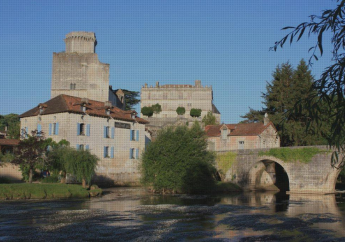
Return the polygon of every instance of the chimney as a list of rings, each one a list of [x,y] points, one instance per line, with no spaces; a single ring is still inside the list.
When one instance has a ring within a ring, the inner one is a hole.
[[[157,80],[156,85],[157,89],[159,86],[159,82]]]
[[[269,114],[265,113],[264,118],[264,125],[266,126],[270,121],[268,117],[268,115]]]
[[[109,101],[105,101],[104,104],[104,106],[108,108],[112,108],[112,103]]]

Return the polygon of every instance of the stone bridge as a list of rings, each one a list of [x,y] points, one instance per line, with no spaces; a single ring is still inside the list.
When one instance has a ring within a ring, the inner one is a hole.
[[[335,187],[337,178],[341,170],[331,166],[331,159],[332,151],[325,146],[314,146],[326,152],[321,152],[312,157],[310,161],[306,163],[298,161],[284,161],[276,157],[261,154],[270,149],[236,150],[231,152],[236,153],[234,160],[230,161],[231,165],[226,171],[218,171],[221,175],[222,180],[237,184],[246,190],[273,190],[278,188],[293,193],[331,193],[335,192]],[[230,151],[217,152],[217,156],[224,154]],[[288,149],[297,149],[305,147],[291,147]],[[217,162],[217,167],[220,167]]]

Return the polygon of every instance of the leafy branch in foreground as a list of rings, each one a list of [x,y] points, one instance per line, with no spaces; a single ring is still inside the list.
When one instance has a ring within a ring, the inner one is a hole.
[[[310,119],[308,123],[307,128],[312,123],[316,123],[319,129],[324,125],[330,125],[330,132],[322,133],[328,142],[329,146],[337,150],[333,153],[331,164],[338,168],[344,166],[345,162],[345,105],[345,76],[344,72],[345,68],[345,0],[337,0],[337,6],[333,9],[323,10],[321,16],[311,15],[309,22],[300,23],[297,27],[286,27],[282,29],[292,29],[292,31],[278,41],[270,49],[276,51],[278,47],[282,48],[288,39],[290,43],[299,41],[306,32],[309,38],[312,34],[317,36],[316,43],[309,49],[312,53],[308,63],[312,66],[312,59],[318,61],[319,57],[315,54],[318,49],[321,57],[324,53],[323,42],[324,33],[329,33],[332,35],[331,42],[333,47],[332,52],[333,56],[332,60],[335,64],[328,66],[322,74],[320,78],[313,82],[312,89],[317,91],[296,104],[294,110],[289,110],[291,115],[295,115],[303,109],[308,110]],[[327,119],[322,118],[326,113]]]

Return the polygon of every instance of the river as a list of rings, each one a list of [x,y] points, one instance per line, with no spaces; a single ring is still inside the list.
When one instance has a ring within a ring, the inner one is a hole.
[[[46,241],[66,240],[81,241],[103,240],[114,241],[241,241],[345,241],[345,194],[329,195],[288,195],[268,193],[249,193],[210,195],[154,195],[141,188],[114,188],[105,190],[103,197],[79,200],[38,201],[28,200],[22,201],[0,202],[0,241],[21,241],[25,240]]]

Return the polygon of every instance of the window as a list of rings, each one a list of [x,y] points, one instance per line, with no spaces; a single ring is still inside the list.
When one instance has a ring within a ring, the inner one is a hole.
[[[239,141],[239,149],[244,149],[244,141]]]
[[[134,150],[136,149],[132,148],[130,150],[130,159],[135,159],[134,156]]]
[[[130,130],[130,139],[131,141],[135,141],[136,140],[135,137],[135,130]]]
[[[115,127],[111,127],[111,128],[108,126],[104,126],[104,136],[102,137],[106,138],[110,138],[114,139],[115,129]]]
[[[77,135],[83,135],[90,136],[90,124],[86,125],[83,123],[77,123]]]
[[[70,90],[75,90],[76,88],[76,84],[74,83],[75,84],[71,83],[70,86]]]
[[[50,123],[49,126],[49,135],[58,135],[59,133],[59,123]]]
[[[110,110],[108,108],[106,111],[106,115],[110,115]]]
[[[82,144],[79,146],[79,150],[84,150],[84,145]]]
[[[227,129],[222,129],[221,131],[221,135],[223,140],[227,140],[227,136],[228,134]]]
[[[110,138],[110,131],[109,133],[110,128],[111,127],[107,126],[105,128],[105,134],[106,138]]]
[[[86,112],[86,107],[85,106],[81,106],[81,110],[82,112]]]
[[[109,158],[109,148],[110,147],[106,146],[104,148],[104,158]]]

